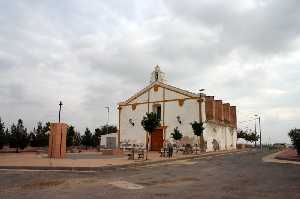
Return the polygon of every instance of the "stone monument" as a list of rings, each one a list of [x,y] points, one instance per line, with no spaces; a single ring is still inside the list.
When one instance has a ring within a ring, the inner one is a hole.
[[[68,125],[64,123],[51,123],[50,128],[49,140],[48,157],[51,158],[64,158],[66,154],[66,137],[67,133]]]

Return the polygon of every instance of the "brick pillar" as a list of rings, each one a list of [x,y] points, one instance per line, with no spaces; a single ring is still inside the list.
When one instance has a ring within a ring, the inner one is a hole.
[[[206,120],[214,120],[215,118],[215,105],[214,96],[206,96],[205,99],[206,97],[205,102],[205,106]]]
[[[66,137],[67,133],[68,125],[64,123],[51,123],[50,128],[49,140],[48,155],[49,158],[64,158],[66,154]]]
[[[231,123],[232,127],[237,128],[237,123],[236,110],[236,106],[230,106]]]
[[[230,120],[230,104],[229,103],[225,103],[224,105],[223,103],[223,110],[224,118],[224,122],[227,124],[229,124]]]
[[[223,109],[222,100],[215,100],[215,105],[216,103],[215,107],[216,105],[215,112],[215,116],[217,121],[219,122],[223,122],[224,120]]]

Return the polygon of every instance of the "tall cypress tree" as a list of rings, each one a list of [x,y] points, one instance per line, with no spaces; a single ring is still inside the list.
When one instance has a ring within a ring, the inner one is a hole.
[[[84,135],[82,137],[82,144],[86,146],[86,150],[89,146],[93,146],[93,136],[90,130],[88,129],[90,128],[86,128]]]
[[[5,126],[4,121],[3,123],[0,116],[0,149],[4,148],[2,147],[8,144],[8,139],[7,135],[8,136],[6,131],[5,130]]]
[[[38,147],[44,147],[48,146],[49,142],[49,137],[48,132],[50,128],[50,124],[48,121],[44,127],[42,124],[42,122],[38,122],[37,124],[37,128],[36,128],[34,133],[35,133],[36,144],[34,144]]]

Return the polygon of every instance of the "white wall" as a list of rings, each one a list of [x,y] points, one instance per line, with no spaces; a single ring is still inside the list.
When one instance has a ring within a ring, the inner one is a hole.
[[[141,105],[137,105],[135,111],[134,109],[133,111],[131,106],[122,106],[121,112],[120,131],[120,135],[121,143],[124,139],[128,140],[129,139],[133,143],[139,144],[141,143],[145,144],[146,135],[141,124],[142,117],[147,113],[148,108],[147,104],[139,104]],[[131,118],[135,125],[133,127],[129,122],[130,117]]]
[[[195,137],[190,123],[194,121],[199,121],[199,107],[198,102],[194,99],[188,99],[190,100],[185,100],[183,106],[179,106],[179,105],[178,101],[167,102],[165,105],[165,126],[167,126],[166,133],[166,139],[170,141],[173,141],[171,137],[171,133],[174,132],[174,128],[178,127],[178,128],[183,134],[183,136],[194,137]],[[180,124],[177,119],[177,116],[180,116],[182,123]]]
[[[212,143],[214,138],[219,144],[220,148],[220,150],[224,150],[235,149],[236,147],[236,130],[232,129],[232,128],[219,125],[209,122],[205,124],[204,140],[207,141],[207,151],[213,151],[213,145]]]

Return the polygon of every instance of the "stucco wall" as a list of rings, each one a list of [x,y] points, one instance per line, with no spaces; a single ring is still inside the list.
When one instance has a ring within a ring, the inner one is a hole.
[[[145,143],[145,132],[142,127],[141,124],[142,117],[146,114],[148,109],[148,105],[146,104],[142,104],[137,106],[136,107],[135,111],[134,109],[133,111],[131,106],[123,106],[121,110],[120,132],[121,143],[124,139],[128,140],[132,143],[140,144],[141,143]],[[133,127],[129,122],[130,117],[134,123]]]
[[[195,121],[199,121],[199,105],[196,99],[192,99],[188,100],[185,100],[183,106],[179,106],[179,105],[178,101],[167,102],[165,105],[165,126],[167,126],[166,131],[166,139],[170,141],[172,141],[172,139],[170,139],[171,133],[174,132],[174,128],[178,127],[178,129],[182,132],[184,136],[193,137],[194,137],[193,130],[190,124],[191,122]],[[177,116],[180,116],[181,124],[177,121]]]
[[[236,147],[236,130],[227,126],[217,125],[213,123],[209,122],[205,125],[204,139],[207,143],[207,151],[213,151],[213,140],[215,139],[219,144],[220,150],[224,150],[235,149]]]

